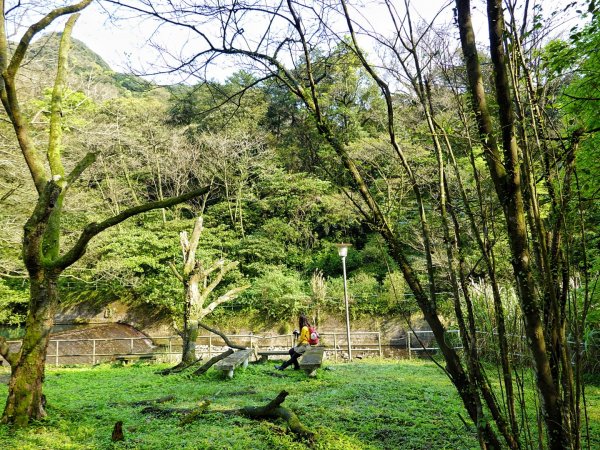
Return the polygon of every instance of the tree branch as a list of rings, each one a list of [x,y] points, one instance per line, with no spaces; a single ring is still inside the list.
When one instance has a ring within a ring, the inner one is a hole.
[[[73,28],[80,14],[75,14],[70,16],[64,28],[60,41],[58,53],[57,72],[55,79],[50,106],[50,113],[49,136],[47,155],[51,173],[52,176],[56,175],[65,176],[64,167],[61,160],[62,124],[62,103],[67,74],[68,56],[71,44],[71,36]]]
[[[191,374],[197,376],[204,374],[211,367],[216,363],[221,360],[234,353],[234,351],[231,347],[224,352],[220,354],[216,355],[210,359],[202,366]]]
[[[209,191],[210,187],[203,187],[179,196],[147,203],[130,208],[124,211],[119,214],[99,223],[94,222],[87,225],[84,229],[78,240],[70,250],[54,262],[53,266],[59,269],[65,269],[78,260],[86,251],[87,245],[92,238],[101,232],[124,221],[129,218],[136,215],[156,209],[169,207],[189,200],[199,196],[205,194]]]
[[[304,426],[300,421],[295,413],[288,409],[281,406],[288,394],[288,392],[284,390],[278,394],[276,398],[270,401],[267,405],[259,407],[252,407],[248,406],[240,409],[239,413],[247,417],[254,419],[262,419],[266,418],[277,419],[282,419],[286,421],[291,431],[298,436],[312,441],[315,437],[315,433]]]
[[[85,155],[77,164],[67,176],[66,178],[67,182],[67,188],[75,182],[87,168],[91,166],[96,160],[98,152],[94,151],[95,152],[90,152]]]
[[[48,225],[49,218],[55,208],[62,190],[55,180],[50,180],[44,187],[39,197],[34,210],[24,226],[23,249],[23,258],[25,265],[30,273],[32,269],[38,268],[42,262],[42,245],[43,237]]]
[[[21,181],[16,187],[11,188],[3,194],[0,197],[0,203],[4,202],[6,200],[18,190],[23,184]]]
[[[203,217],[198,217],[195,222],[191,237],[189,241],[184,263],[184,274],[188,274],[191,273],[195,265],[196,253],[199,242],[200,237],[203,230]]]
[[[226,335],[215,329],[210,327],[202,322],[198,321],[198,325],[203,328],[221,337],[226,344],[227,345],[232,348],[243,350],[245,350],[247,347],[242,346],[232,343]]]
[[[47,181],[46,170],[42,160],[36,150],[34,142],[30,138],[27,121],[23,116],[21,112],[17,93],[15,77],[33,37],[48,26],[58,17],[80,11],[90,4],[92,0],[84,0],[79,3],[53,10],[38,22],[30,26],[21,39],[11,58],[8,63],[8,43],[6,38],[5,21],[4,15],[0,20],[0,31],[2,35],[0,43],[0,70],[2,70],[2,79],[3,83],[0,87],[0,99],[13,126],[22,153],[25,159],[37,191],[41,195]]]
[[[249,285],[238,287],[230,290],[211,303],[205,308],[201,311],[203,312],[203,316],[205,316],[212,312],[215,308],[221,304],[232,300],[236,298],[243,292],[251,286]]]
[[[205,299],[216,287],[221,282],[224,275],[235,267],[239,264],[238,260],[230,263],[225,266],[221,266],[221,270],[212,282],[207,286],[203,289],[202,294]],[[216,263],[217,268],[220,266],[219,262]]]
[[[182,283],[184,282],[184,278],[183,277],[179,272],[176,266],[173,262],[169,262],[169,266],[173,273],[176,278]]]

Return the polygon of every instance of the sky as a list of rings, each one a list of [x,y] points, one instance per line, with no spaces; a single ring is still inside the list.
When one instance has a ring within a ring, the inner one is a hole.
[[[83,42],[91,49],[98,54],[115,70],[124,71],[131,65],[138,66],[145,58],[149,58],[152,52],[147,44],[147,37],[151,35],[156,26],[149,21],[135,20],[130,20],[114,23],[109,20],[99,3],[94,3],[83,11],[76,27],[73,32],[73,36]],[[452,0],[420,0],[413,1],[420,15],[426,19],[430,19],[443,5],[447,5]],[[373,24],[386,22],[378,15],[386,13],[383,9],[371,7],[368,12],[369,18]],[[447,20],[451,14],[450,8],[448,9]]]
[[[98,54],[115,70],[120,72],[147,71],[147,64],[156,59],[155,53],[147,41],[155,29],[155,25],[148,20],[132,19],[115,23],[111,22],[99,2],[95,2],[84,10],[73,32],[73,36],[83,42],[92,50]],[[450,5],[438,20],[445,23],[450,23],[452,19],[452,0],[420,0],[412,2],[415,12],[423,18],[430,21],[443,5]],[[389,23],[385,18],[386,12],[383,7],[372,6],[362,10],[372,24],[376,27],[380,24]],[[482,30],[485,26],[485,18],[483,14],[485,7],[483,0],[472,0],[475,28]],[[178,35],[171,30],[167,38],[161,37],[174,48],[178,46],[183,47],[187,38],[183,32]],[[229,67],[211,75],[217,79],[221,79],[233,72],[235,68]],[[546,7],[550,4],[564,4],[566,0],[543,0]],[[161,82],[179,81],[165,79]]]
[[[151,31],[145,22],[130,20],[114,23],[103,10],[99,3],[95,2],[83,11],[73,31],[73,37],[83,42],[92,50],[99,55],[115,70],[121,72],[128,72],[129,64],[137,65],[147,52],[147,38]]]

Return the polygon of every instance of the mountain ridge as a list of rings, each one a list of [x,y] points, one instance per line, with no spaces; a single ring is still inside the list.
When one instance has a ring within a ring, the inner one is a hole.
[[[103,58],[91,49],[81,40],[72,38],[71,49],[69,55],[68,83],[70,89],[83,91],[92,96],[102,98],[143,93],[158,86],[134,74],[115,71],[110,66]],[[50,86],[55,76],[46,76],[56,72],[56,68],[59,44],[62,33],[48,33],[35,40],[30,46],[26,55],[26,62],[23,67],[24,79],[38,87],[37,91]]]

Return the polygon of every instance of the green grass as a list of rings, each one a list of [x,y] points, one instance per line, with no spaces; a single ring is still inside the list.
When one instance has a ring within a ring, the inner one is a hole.
[[[249,405],[264,405],[285,388],[289,393],[284,405],[296,412],[301,421],[318,434],[315,449],[477,449],[478,445],[472,425],[467,428],[458,417],[465,414],[457,395],[446,377],[431,363],[416,361],[362,361],[349,364],[327,364],[327,370],[321,369],[316,379],[307,379],[304,373],[288,370],[282,373],[276,372],[271,364],[250,366],[245,370],[238,369],[233,380],[226,380],[212,370],[202,377],[189,379],[182,375],[161,376],[154,373],[160,365],[118,367],[106,366],[48,369],[45,385],[48,418],[24,430],[16,430],[0,425],[0,448],[19,449],[305,449],[307,444],[295,440],[282,423],[252,420],[237,416],[217,414],[212,411],[233,409]],[[181,426],[177,417],[159,418],[144,414],[132,402],[168,396],[176,397],[164,407],[192,407],[206,399],[211,401],[209,412],[190,424]],[[589,386],[588,393],[591,418],[595,425],[599,424],[600,387]],[[112,427],[118,419],[124,422],[125,442],[111,442]],[[7,385],[0,385],[0,396],[6,397]]]

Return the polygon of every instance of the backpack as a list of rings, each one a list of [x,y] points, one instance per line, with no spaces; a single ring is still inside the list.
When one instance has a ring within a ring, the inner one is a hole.
[[[318,345],[319,341],[319,335],[315,327],[311,326],[309,328],[309,339],[308,341],[310,345]]]

